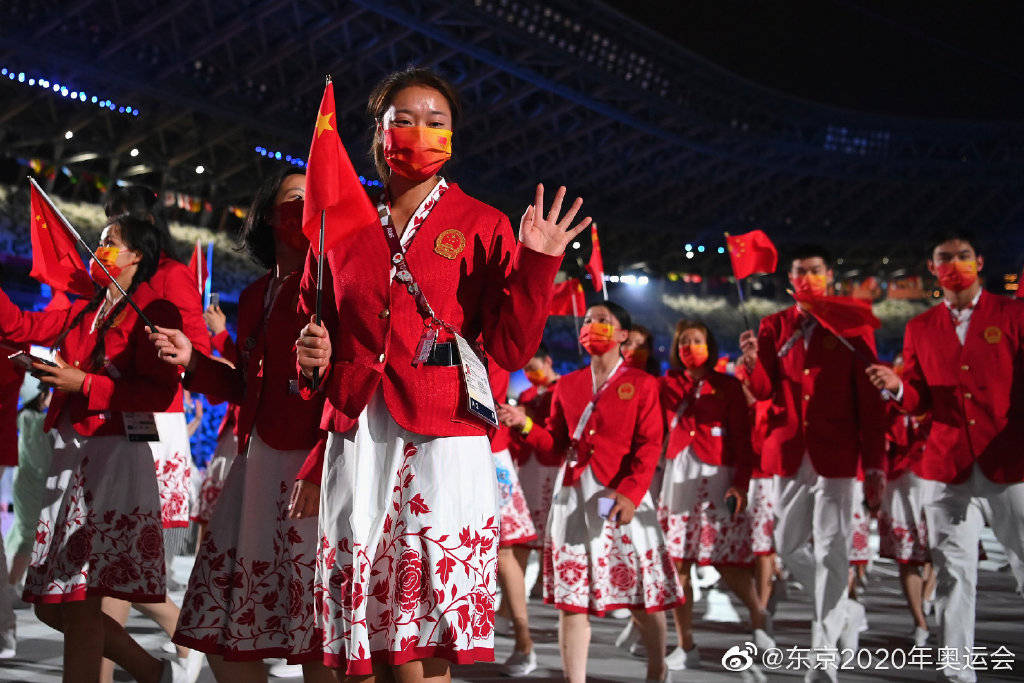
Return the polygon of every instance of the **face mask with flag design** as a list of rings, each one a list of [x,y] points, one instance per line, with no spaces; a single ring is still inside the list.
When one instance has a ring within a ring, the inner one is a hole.
[[[275,241],[286,245],[298,251],[306,251],[309,246],[308,240],[302,231],[302,223],[304,204],[304,199],[295,199],[279,204],[274,207],[273,228]]]
[[[827,276],[823,274],[808,273],[804,275],[794,276],[792,279],[792,284],[796,295],[804,297],[819,298],[827,295]]]
[[[453,133],[449,130],[425,127],[393,126],[383,130],[383,149],[385,161],[394,173],[416,182],[421,182],[436,174],[450,158],[452,153],[451,141]]]
[[[102,246],[95,251],[94,258],[90,261],[89,268],[90,275],[96,284],[102,287],[106,287],[110,285],[113,278],[118,278],[123,269],[116,264],[120,251],[118,247],[108,246],[104,247]],[[99,262],[103,264],[109,272],[109,276],[104,271]]]
[[[580,334],[580,343],[589,354],[594,355],[602,355],[611,349],[614,345],[613,337],[615,329],[612,324],[597,322],[591,322],[583,325]]]
[[[528,370],[524,371],[525,376],[532,385],[540,387],[541,386],[546,386],[548,382],[548,377],[546,371],[542,369],[538,370]]]
[[[976,260],[956,260],[939,263],[936,267],[939,283],[943,288],[956,292],[964,291],[974,284],[977,279],[978,270]]]
[[[709,355],[708,347],[706,343],[700,344],[681,344],[679,346],[679,353],[680,359],[686,369],[693,369],[702,366],[707,362]]]

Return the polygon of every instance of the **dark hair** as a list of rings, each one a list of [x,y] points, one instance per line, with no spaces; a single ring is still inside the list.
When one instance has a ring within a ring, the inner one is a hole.
[[[276,245],[273,230],[273,221],[276,196],[285,178],[292,175],[304,175],[304,173],[291,168],[281,167],[266,179],[257,190],[244,222],[238,238],[238,250],[247,253],[255,262],[268,269],[273,268],[276,263]]]
[[[619,322],[621,329],[628,332],[633,329],[631,317],[625,308],[618,304],[612,301],[601,301],[588,306],[588,310],[597,307],[602,306],[609,310],[612,314]]]
[[[109,192],[103,208],[108,219],[127,214],[150,222],[156,227],[160,241],[160,249],[168,257],[178,260],[171,235],[156,192],[148,187],[140,185],[132,185],[124,187],[115,186]]]
[[[638,332],[643,337],[643,346],[648,349],[648,355],[645,369],[647,373],[656,376],[660,375],[661,369],[660,362],[655,358],[654,339],[653,332],[645,326],[637,324],[632,327],[631,331]]]
[[[545,344],[541,343],[533,355],[532,358],[550,359],[551,357],[550,353],[548,349]]]
[[[160,239],[156,226],[146,218],[129,215],[122,215],[108,222],[108,226],[117,225],[119,237],[131,251],[139,253],[141,257],[131,283],[126,290],[128,294],[134,293],[139,285],[149,280],[156,272],[161,254]],[[105,316],[97,331],[97,343],[83,370],[89,372],[101,369],[106,362],[105,343],[105,333],[119,317],[124,308],[128,305],[126,297],[122,297]],[[107,289],[97,285],[95,293],[86,306],[75,317],[61,333],[53,344],[54,350],[62,346],[70,330],[79,326],[87,314],[98,309],[106,296]]]
[[[968,229],[956,228],[954,227],[941,229],[930,236],[929,243],[928,258],[931,259],[936,247],[946,242],[957,240],[969,243],[974,250],[976,255],[980,255],[981,251],[975,237],[974,232]]]
[[[390,177],[390,169],[383,156],[383,139],[377,125],[392,102],[396,94],[407,87],[420,86],[436,90],[444,96],[450,107],[452,120],[451,127],[455,130],[461,118],[461,101],[454,86],[430,68],[411,66],[403,70],[393,72],[376,84],[369,97],[367,107],[367,114],[374,126],[371,150],[372,159],[382,182],[387,183]]]
[[[706,324],[698,320],[688,319],[681,319],[676,324],[669,356],[669,363],[672,368],[680,369],[684,367],[679,355],[678,349],[681,336],[686,330],[695,329],[702,331],[705,335],[708,348],[708,357],[703,366],[711,371],[717,363],[719,351],[718,343],[710,329]]]
[[[790,266],[787,270],[791,269],[793,261],[801,260],[818,257],[822,259],[825,263],[826,267],[831,268],[833,261],[831,253],[821,245],[813,244],[802,244],[791,250],[789,261]]]

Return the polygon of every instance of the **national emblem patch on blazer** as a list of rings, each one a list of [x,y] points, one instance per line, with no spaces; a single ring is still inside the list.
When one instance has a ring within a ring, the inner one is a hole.
[[[984,331],[983,335],[987,343],[992,344],[998,344],[1002,338],[1002,332],[998,326],[989,326]]]
[[[628,382],[625,382],[618,387],[617,391],[618,397],[622,400],[628,400],[632,399],[635,393],[635,388],[633,384]]]
[[[458,230],[453,228],[445,230],[439,234],[435,242],[434,251],[438,254],[445,258],[453,260],[464,251],[466,244],[466,240],[464,234]]]

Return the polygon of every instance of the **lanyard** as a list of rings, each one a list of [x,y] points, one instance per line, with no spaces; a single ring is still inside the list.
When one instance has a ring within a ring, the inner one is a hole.
[[[398,235],[392,219],[386,193],[382,193],[377,208],[383,230],[391,255],[391,262],[394,269],[393,279],[403,286],[414,299],[419,313],[423,319],[425,329],[417,348],[414,364],[419,364],[426,361],[430,354],[437,336],[438,329],[443,328],[455,334],[454,328],[437,318],[425,295],[412,274],[405,255],[405,245]],[[442,179],[413,215],[406,233],[404,242],[408,243],[417,229],[447,189],[447,183]]]
[[[681,401],[670,424],[670,430],[674,430],[687,409],[694,403],[699,396],[706,379],[700,379],[691,395],[684,396]]]
[[[574,431],[573,438],[573,443],[578,442],[582,435],[585,428],[591,417],[597,403],[604,390],[609,386],[619,373],[626,369],[623,363],[621,357],[615,367],[608,377],[601,386],[595,388],[592,398],[583,411]]]

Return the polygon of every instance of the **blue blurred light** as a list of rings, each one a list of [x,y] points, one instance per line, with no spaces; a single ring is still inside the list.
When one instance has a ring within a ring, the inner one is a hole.
[[[724,254],[726,250],[725,249],[725,248],[720,246],[717,250],[718,254]]]
[[[6,67],[2,67],[4,68],[0,69],[0,75],[6,76],[8,74],[8,70]]]
[[[24,72],[19,72],[18,75],[17,79],[20,83],[25,81],[25,76]]]
[[[98,98],[96,96],[92,96],[90,99],[90,102],[94,104],[98,102]]]
[[[688,243],[684,245],[685,251],[692,251],[692,244]]]
[[[698,245],[697,250],[697,251],[702,253],[706,250],[705,249],[704,245]]]

